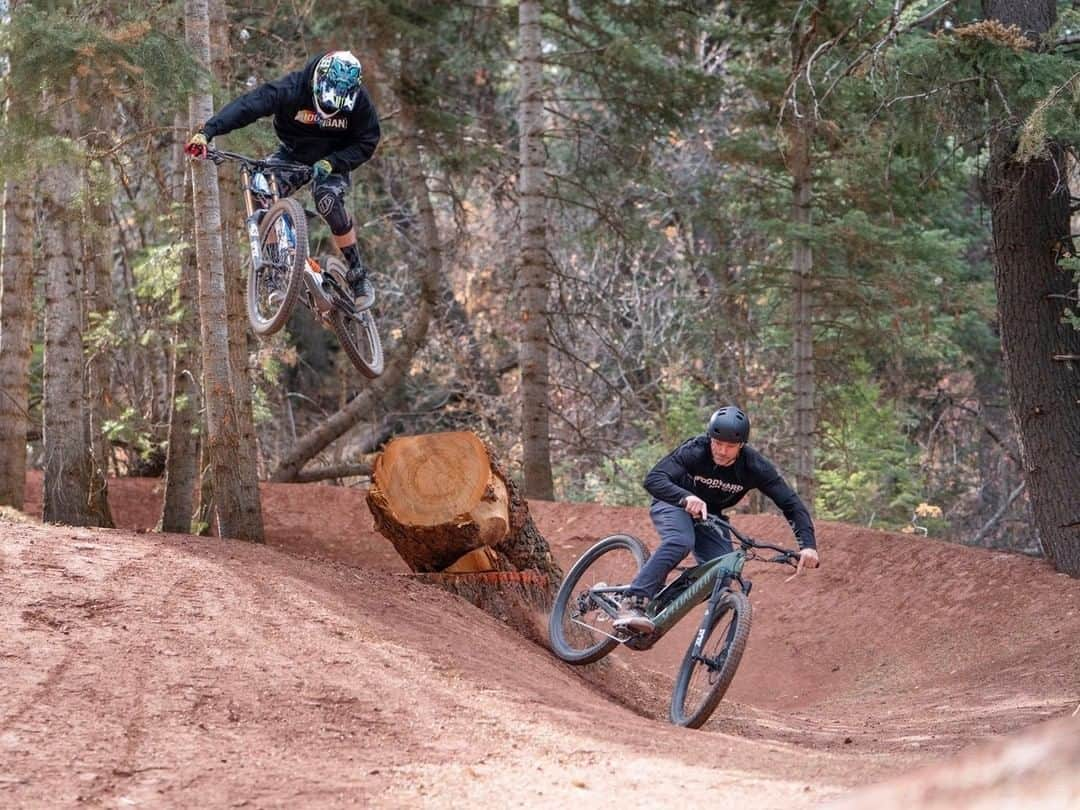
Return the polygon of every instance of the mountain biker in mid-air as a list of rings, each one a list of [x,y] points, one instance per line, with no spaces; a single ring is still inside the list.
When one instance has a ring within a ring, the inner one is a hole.
[[[359,309],[372,307],[375,293],[359,250],[353,220],[344,201],[350,185],[349,173],[372,158],[381,136],[378,116],[362,83],[362,65],[350,51],[334,51],[314,56],[301,70],[262,85],[228,103],[190,137],[184,151],[193,157],[206,158],[210,139],[241,128],[261,118],[273,115],[275,133],[282,144],[270,159],[312,165],[312,192],[319,214],[325,219],[348,266],[347,278]],[[289,196],[307,180],[297,172],[277,171],[276,175],[281,196]]]
[[[689,439],[657,463],[645,478],[644,487],[654,498],[649,514],[662,542],[631,583],[613,627],[646,633],[653,631],[653,621],[644,613],[648,602],[662,587],[669,572],[692,550],[700,564],[733,550],[731,538],[707,525],[693,522],[733,506],[751,489],[759,489],[780,508],[791,526],[800,550],[798,571],[819,566],[813,523],[806,506],[775,468],[762,454],[746,444],[750,428],[749,417],[738,407],[726,405],[712,414],[705,434]]]

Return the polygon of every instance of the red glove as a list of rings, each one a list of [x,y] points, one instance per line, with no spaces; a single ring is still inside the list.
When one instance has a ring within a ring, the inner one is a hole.
[[[207,158],[208,146],[208,140],[204,133],[200,132],[196,132],[188,141],[184,148],[184,153],[193,158],[202,159]]]

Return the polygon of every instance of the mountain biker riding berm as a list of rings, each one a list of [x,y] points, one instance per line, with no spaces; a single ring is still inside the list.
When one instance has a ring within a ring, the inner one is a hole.
[[[654,499],[650,509],[650,516],[662,542],[632,582],[613,626],[638,632],[652,632],[654,622],[644,613],[648,602],[663,586],[667,575],[692,550],[700,564],[732,551],[732,538],[706,524],[694,522],[733,506],[752,489],[759,489],[779,507],[791,526],[800,550],[798,571],[819,566],[813,522],[804,503],[771,463],[759,452],[746,444],[750,428],[749,418],[739,407],[724,406],[712,414],[705,434],[689,439],[657,463],[645,478],[644,486]]]
[[[319,213],[327,223],[349,268],[347,278],[360,310],[374,304],[374,290],[359,250],[353,221],[344,198],[350,186],[349,173],[371,158],[381,137],[378,116],[362,83],[362,65],[350,51],[332,51],[312,57],[303,69],[264,84],[228,103],[189,138],[184,151],[193,157],[206,158],[208,141],[271,115],[280,146],[270,159],[306,164],[312,167],[312,194]],[[283,198],[295,192],[307,179],[295,172],[274,171]]]

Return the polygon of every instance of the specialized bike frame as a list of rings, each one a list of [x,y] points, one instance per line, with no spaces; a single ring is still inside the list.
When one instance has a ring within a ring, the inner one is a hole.
[[[653,646],[692,609],[707,599],[708,603],[702,622],[703,627],[710,611],[715,610],[733,581],[737,581],[742,592],[749,595],[753,583],[741,576],[746,561],[753,558],[753,549],[769,549],[779,552],[778,557],[769,561],[794,563],[792,559],[798,555],[792,550],[760,542],[741,533],[721,516],[706,518],[706,523],[719,530],[729,532],[737,540],[740,547],[728,553],[691,568],[684,569],[680,576],[665,586],[646,607],[646,613],[654,623],[654,631],[624,637],[612,636],[633,650],[647,650]],[[589,595],[613,617],[620,607],[612,597],[627,593],[626,586],[613,587],[605,586],[592,588]],[[695,643],[694,656],[699,654],[703,636],[699,633]]]
[[[249,322],[257,335],[267,338],[284,328],[298,303],[303,303],[323,324],[334,332],[350,361],[361,373],[370,378],[378,377],[384,371],[384,356],[375,320],[369,308],[357,309],[348,279],[348,269],[342,261],[333,256],[315,258],[310,255],[308,220],[319,216],[305,208],[293,197],[282,198],[277,172],[289,172],[280,182],[298,189],[312,180],[312,168],[304,164],[273,159],[259,160],[209,146],[205,156],[218,165],[227,161],[240,164],[240,177],[247,217],[245,227],[249,244],[251,264],[247,280],[247,305]]]

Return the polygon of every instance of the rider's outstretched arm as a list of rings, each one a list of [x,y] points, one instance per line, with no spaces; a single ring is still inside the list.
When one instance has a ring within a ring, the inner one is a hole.
[[[205,122],[201,131],[210,139],[244,127],[262,118],[273,114],[277,109],[280,100],[286,96],[289,87],[300,80],[297,74],[290,74],[279,79],[264,84],[236,98],[227,104],[217,113]]]
[[[759,455],[754,460],[753,474],[759,477],[758,489],[775,503],[782,511],[792,529],[801,552],[798,565],[797,574],[805,567],[817,567],[819,563],[814,526],[809,512],[802,500],[770,462]]]

